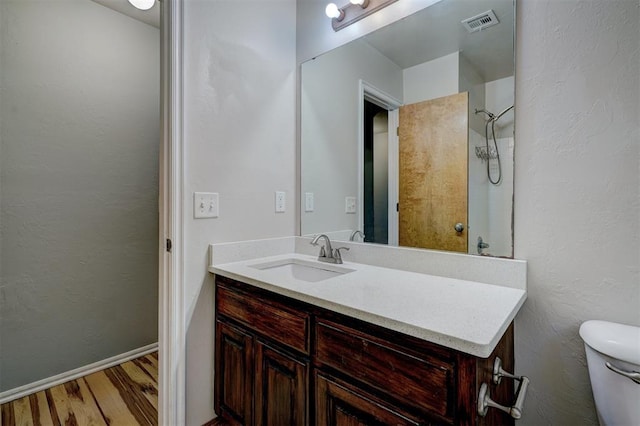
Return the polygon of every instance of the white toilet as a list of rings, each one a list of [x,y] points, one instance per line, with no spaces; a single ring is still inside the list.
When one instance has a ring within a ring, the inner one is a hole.
[[[579,333],[585,343],[585,347],[591,384],[599,420],[601,426],[631,426],[640,424],[640,327],[626,325],[603,321],[592,320],[584,322],[581,326]],[[637,382],[628,377],[636,378]]]

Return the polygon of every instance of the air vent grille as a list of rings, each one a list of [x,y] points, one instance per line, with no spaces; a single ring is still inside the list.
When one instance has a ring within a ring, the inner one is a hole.
[[[470,18],[465,19],[461,22],[466,29],[470,33],[476,32],[498,24],[499,22],[495,14],[492,10],[488,11],[480,14]]]

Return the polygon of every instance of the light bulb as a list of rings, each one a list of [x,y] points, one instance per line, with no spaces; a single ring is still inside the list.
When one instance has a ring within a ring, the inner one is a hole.
[[[365,8],[368,6],[369,2],[369,0],[350,0],[350,2],[351,4],[359,6],[364,9]]]
[[[138,9],[143,10],[147,10],[151,9],[154,5],[155,4],[155,0],[128,0],[132,5]]]
[[[344,12],[339,9],[335,3],[329,3],[326,7],[325,11],[326,15],[330,18],[334,18],[338,20],[341,20],[344,16]]]

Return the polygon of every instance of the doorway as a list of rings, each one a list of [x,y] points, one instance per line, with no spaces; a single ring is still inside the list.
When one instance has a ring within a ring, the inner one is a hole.
[[[363,228],[365,237],[363,241],[381,244],[388,244],[388,211],[389,195],[388,191],[389,135],[388,123],[389,119],[389,111],[365,99],[364,104],[364,190],[363,198],[364,208],[364,221]]]
[[[160,131],[160,30],[91,1],[46,2],[25,0],[0,2],[2,34],[0,52],[0,84],[2,91],[0,114],[0,225],[2,229],[0,241],[0,395],[9,398],[17,388],[23,392],[48,380],[127,353],[158,348],[158,211]]]
[[[401,102],[393,97],[360,79],[358,165],[358,229],[364,232],[364,242],[393,245],[398,245],[398,218],[397,214],[398,174],[398,143],[397,134],[398,112]]]

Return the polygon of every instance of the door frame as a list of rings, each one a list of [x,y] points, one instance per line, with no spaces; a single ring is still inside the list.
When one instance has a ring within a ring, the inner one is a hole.
[[[389,125],[388,139],[388,195],[389,199],[388,206],[388,232],[389,238],[388,245],[398,245],[398,216],[396,205],[398,198],[398,137],[397,133],[398,121],[398,108],[404,104],[399,100],[360,78],[358,88],[358,148],[357,153],[358,157],[357,198],[357,225],[359,230],[364,231],[364,114],[364,100],[369,101],[389,111],[388,121]]]
[[[183,42],[183,0],[160,0],[161,14],[160,36],[161,64],[161,140],[159,178],[159,311],[158,325],[159,375],[158,379],[159,391],[158,417],[159,425],[183,425],[185,421],[185,365],[186,333],[183,310],[184,296],[184,236],[183,213],[183,79],[182,64]],[[170,240],[171,246],[166,246]]]

